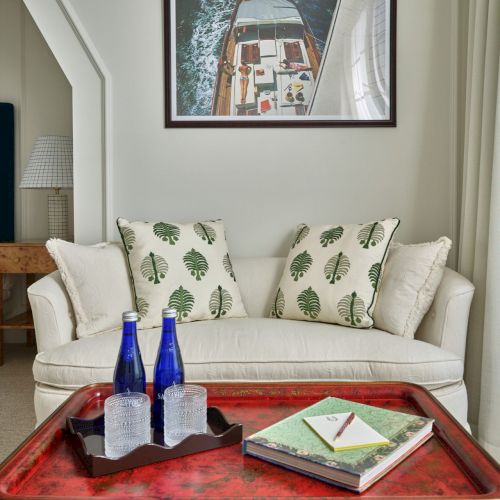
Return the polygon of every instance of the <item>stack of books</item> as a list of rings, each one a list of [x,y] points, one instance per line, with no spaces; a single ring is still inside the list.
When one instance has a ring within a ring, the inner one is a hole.
[[[432,419],[383,409],[332,397],[329,397],[251,436],[244,441],[242,449],[245,453],[327,482],[361,493],[408,456],[432,436]]]

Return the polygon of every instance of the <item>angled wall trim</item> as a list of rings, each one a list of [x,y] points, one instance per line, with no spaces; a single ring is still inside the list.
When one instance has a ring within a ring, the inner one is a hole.
[[[70,83],[73,91],[73,131],[74,153],[74,203],[75,241],[81,243],[90,243],[105,240],[108,232],[108,220],[110,197],[106,195],[109,182],[110,149],[106,144],[109,131],[106,125],[108,109],[106,71],[101,62],[95,57],[68,3],[63,0],[24,0],[25,4]]]

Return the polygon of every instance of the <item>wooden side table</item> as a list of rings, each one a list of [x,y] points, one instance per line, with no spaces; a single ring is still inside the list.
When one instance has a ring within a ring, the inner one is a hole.
[[[34,343],[34,325],[29,303],[27,311],[7,320],[3,318],[3,274],[26,274],[26,288],[34,282],[36,274],[47,274],[57,269],[56,266],[49,254],[43,242],[32,243],[24,242],[17,243],[0,243],[0,367],[4,361],[3,336],[4,330],[26,330],[28,336],[26,341]]]

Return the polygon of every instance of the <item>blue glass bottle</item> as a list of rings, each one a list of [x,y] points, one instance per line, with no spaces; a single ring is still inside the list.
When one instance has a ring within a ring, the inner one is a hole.
[[[155,430],[159,431],[163,431],[164,422],[163,419],[164,408],[163,403],[163,394],[166,388],[172,385],[184,383],[184,368],[181,354],[176,334],[176,310],[171,308],[164,308],[162,312],[163,321],[162,326],[162,334],[154,371],[154,382],[153,423]]]
[[[138,313],[134,311],[123,312],[122,318],[123,320],[123,327],[122,340],[115,368],[113,382],[113,394],[128,392],[139,392],[146,393],[146,376],[137,338],[136,325],[138,318]]]

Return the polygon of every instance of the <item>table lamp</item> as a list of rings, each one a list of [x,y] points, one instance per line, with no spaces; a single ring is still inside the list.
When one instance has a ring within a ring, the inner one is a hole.
[[[73,188],[73,150],[71,137],[51,135],[49,136],[42,136],[37,139],[34,146],[27,166],[24,171],[20,187],[22,189],[38,189],[55,188],[55,194],[48,195],[48,212],[49,238],[68,239],[68,196],[60,193],[60,188]]]

